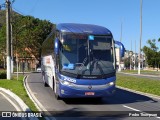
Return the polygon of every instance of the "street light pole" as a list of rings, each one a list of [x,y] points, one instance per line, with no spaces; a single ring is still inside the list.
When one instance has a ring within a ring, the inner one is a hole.
[[[140,74],[140,70],[141,62],[141,48],[142,34],[142,8],[143,0],[140,0],[140,39],[139,52],[139,56],[138,69],[138,74]]]
[[[130,70],[132,70],[132,39],[131,41],[131,47],[130,60]]]
[[[13,63],[13,36],[12,31],[13,33],[13,27],[11,23],[11,73],[13,73],[13,66],[14,68]]]
[[[121,20],[121,31],[120,42],[122,42],[122,32],[123,22]]]
[[[12,5],[11,3],[10,8],[11,20],[10,24],[11,34],[11,73],[13,73],[14,64],[13,59],[13,26],[12,21],[13,23],[12,14]]]
[[[134,61],[134,70],[136,70],[136,39],[135,41],[135,48]]]
[[[119,67],[118,71],[121,71],[121,57],[120,50],[121,48],[119,46]],[[122,42],[122,30],[123,22],[121,20],[121,31],[120,42]]]
[[[7,79],[10,80],[11,78],[11,36],[10,21],[10,1],[8,0],[6,0],[6,37],[7,39],[6,44],[7,48],[6,46],[7,55],[6,60],[7,58]]]

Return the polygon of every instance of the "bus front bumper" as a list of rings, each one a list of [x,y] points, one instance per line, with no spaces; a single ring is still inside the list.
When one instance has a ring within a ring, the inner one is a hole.
[[[115,85],[110,86],[104,89],[98,89],[94,90],[90,89],[86,90],[80,89],[72,88],[68,86],[63,86],[65,85],[60,84],[59,89],[59,97],[64,98],[76,98],[80,97],[78,98],[85,97],[94,97],[92,98],[97,97],[103,97],[112,96],[115,92]],[[89,87],[91,86],[86,86]]]

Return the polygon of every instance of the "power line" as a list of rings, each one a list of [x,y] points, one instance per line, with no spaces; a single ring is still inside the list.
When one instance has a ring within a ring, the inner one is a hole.
[[[25,16],[26,16],[24,13],[18,10],[12,6],[13,10],[19,14]]]
[[[2,4],[0,4],[0,11],[1,9],[6,7],[6,4],[4,3]]]
[[[10,4],[11,8],[12,9],[16,12],[21,15],[26,16],[26,15],[22,12],[13,7],[13,3],[14,4],[16,0],[13,0],[10,2],[11,6]],[[5,2],[4,5],[5,7]]]
[[[0,11],[2,8],[6,8],[6,3],[2,3],[1,5],[0,3]],[[9,3],[12,4],[16,1],[14,0],[13,0]]]
[[[33,12],[34,11],[36,7],[39,2],[39,0],[36,0],[36,1],[33,6],[29,12],[29,14]]]

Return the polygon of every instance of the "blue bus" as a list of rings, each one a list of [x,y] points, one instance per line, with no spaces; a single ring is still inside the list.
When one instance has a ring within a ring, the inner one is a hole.
[[[116,72],[115,44],[111,31],[104,27],[96,25],[85,24],[67,23],[62,23],[57,25],[42,44],[41,65],[42,72],[44,84],[50,86],[53,90],[57,99],[60,98],[67,98],[88,97],[102,97],[111,96],[115,92]]]

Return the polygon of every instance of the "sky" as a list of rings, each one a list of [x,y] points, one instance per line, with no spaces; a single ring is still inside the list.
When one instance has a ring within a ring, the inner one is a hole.
[[[134,51],[139,52],[140,34],[140,0],[15,0],[13,4],[13,10],[23,15],[30,15],[36,18],[38,18],[44,20],[44,19],[56,24],[61,23],[77,23],[94,24],[103,26],[107,28],[112,32],[114,39],[119,41],[121,36],[121,22],[122,24],[122,42],[127,50],[131,50],[132,49]],[[142,47],[147,44],[147,40],[150,39],[154,39],[158,40],[159,37],[160,39],[160,10],[159,6],[160,4],[160,0],[143,0],[142,25]],[[4,0],[0,0],[0,4],[4,3],[6,1]],[[131,48],[131,44],[132,42],[132,46]]]

